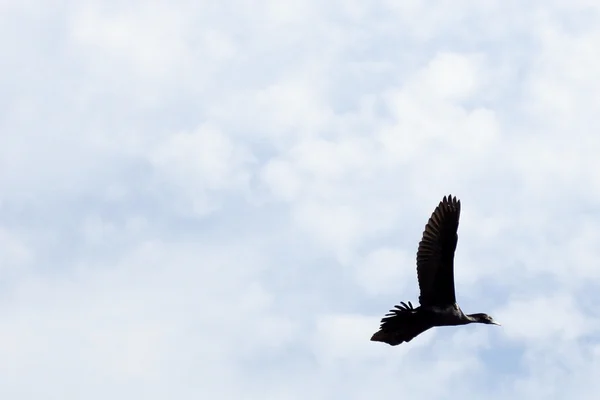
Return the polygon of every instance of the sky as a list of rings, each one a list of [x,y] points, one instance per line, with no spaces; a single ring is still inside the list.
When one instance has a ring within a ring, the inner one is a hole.
[[[600,386],[600,138],[597,131],[600,106],[600,3],[594,1],[323,1],[70,1],[0,0],[0,347],[0,397],[10,399],[274,399],[596,399]],[[456,195],[462,203],[455,271],[458,303],[466,313],[487,312],[502,324],[435,328],[397,347],[369,341],[386,311],[401,301],[417,303],[416,250],[426,221],[444,195]]]

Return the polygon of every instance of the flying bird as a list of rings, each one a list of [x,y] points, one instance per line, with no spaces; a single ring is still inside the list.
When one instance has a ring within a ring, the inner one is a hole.
[[[458,240],[457,232],[458,228],[461,206],[460,200],[450,195],[444,197],[432,214],[425,227],[417,252],[417,275],[420,292],[419,300],[420,306],[415,309],[411,302],[401,302],[382,318],[380,328],[377,332],[372,335],[371,340],[386,343],[393,346],[410,341],[420,334],[435,326],[453,326],[477,323],[500,325],[490,316],[484,313],[464,314],[456,302],[454,279],[454,255]]]

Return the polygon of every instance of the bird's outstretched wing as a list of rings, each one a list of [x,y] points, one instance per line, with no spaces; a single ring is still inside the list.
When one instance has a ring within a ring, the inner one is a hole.
[[[454,255],[458,239],[457,233],[459,222],[461,202],[450,195],[444,197],[434,211],[425,227],[422,238],[419,244],[417,254],[417,273],[420,291],[419,301],[422,306],[438,306],[456,303],[454,281]]]

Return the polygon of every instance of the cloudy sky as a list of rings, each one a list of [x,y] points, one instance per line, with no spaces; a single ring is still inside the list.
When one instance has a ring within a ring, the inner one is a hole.
[[[593,1],[286,1],[4,1],[0,2],[0,397],[4,399],[290,399],[596,399],[600,388],[600,132],[600,3]],[[456,261],[457,299],[466,313],[487,312],[504,325],[433,329],[397,348],[368,341],[385,312],[400,301],[418,301],[414,255],[425,223],[442,196],[455,193],[463,204]]]

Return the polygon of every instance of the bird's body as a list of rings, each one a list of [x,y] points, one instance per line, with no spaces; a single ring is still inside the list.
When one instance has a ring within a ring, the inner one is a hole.
[[[414,308],[410,302],[395,306],[381,321],[380,329],[372,336],[371,340],[386,343],[393,346],[410,341],[418,335],[436,326],[454,326],[472,323],[499,324],[486,314],[481,313],[468,315],[464,314],[456,302],[454,283],[454,254],[458,239],[457,232],[460,214],[460,201],[448,195],[442,200],[431,216],[425,228],[417,253],[417,273],[420,291],[419,301],[421,306]]]

